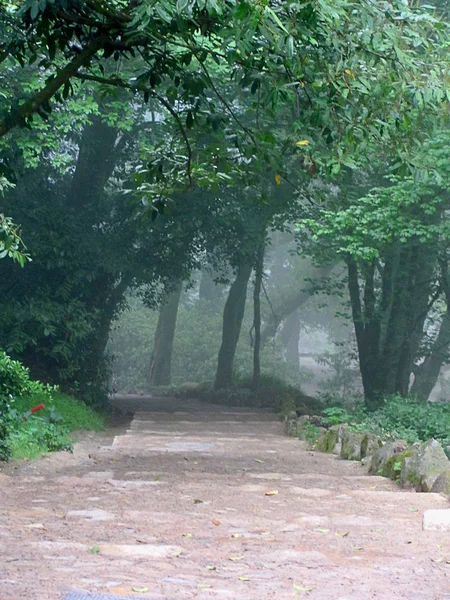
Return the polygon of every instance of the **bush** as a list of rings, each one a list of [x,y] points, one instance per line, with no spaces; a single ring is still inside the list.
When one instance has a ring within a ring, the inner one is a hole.
[[[387,397],[382,408],[370,413],[358,408],[348,412],[340,407],[332,407],[324,410],[325,420],[331,423],[348,422],[352,429],[370,432],[380,436],[384,439],[404,439],[408,442],[425,441],[432,438],[438,440],[444,445],[450,444],[450,404],[440,404],[420,401],[414,398],[407,398],[396,396]]]
[[[30,379],[29,372],[19,361],[12,360],[6,353],[0,351],[0,460],[8,460],[12,458],[31,458],[45,452],[72,449],[72,441],[69,434],[74,431],[82,429],[100,430],[103,426],[103,420],[101,416],[83,403],[68,395],[59,393],[56,388]],[[43,404],[43,409],[32,415],[32,408]]]
[[[12,449],[10,439],[10,435],[12,430],[19,419],[18,411],[15,405],[17,400],[38,395],[44,401],[49,401],[51,397],[52,388],[30,378],[29,371],[21,363],[10,358],[5,352],[0,350],[0,460],[8,460],[12,454]]]

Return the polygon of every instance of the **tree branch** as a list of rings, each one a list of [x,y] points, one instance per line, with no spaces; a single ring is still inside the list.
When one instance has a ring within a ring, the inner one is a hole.
[[[92,81],[103,84],[128,89],[134,92],[146,92],[160,102],[167,110],[175,120],[185,143],[187,155],[187,174],[189,182],[189,186],[192,186],[192,148],[185,128],[181,120],[179,115],[170,103],[153,89],[142,85],[134,86],[119,78],[108,78],[82,73],[77,73],[73,76],[82,80]]]
[[[39,111],[40,108],[49,101],[62,86],[77,74],[78,70],[89,63],[92,58],[105,43],[105,38],[99,38],[94,41],[77,55],[58,73],[53,78],[48,81],[44,88],[35,93],[30,99],[26,101],[17,108],[10,111],[10,113],[0,121],[0,137],[2,137],[16,126],[24,123],[28,117]]]

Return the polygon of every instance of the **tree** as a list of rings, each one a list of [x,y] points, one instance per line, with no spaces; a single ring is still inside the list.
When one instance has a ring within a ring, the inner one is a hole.
[[[446,211],[448,204],[447,172],[449,165],[444,134],[440,134],[422,146],[412,161],[416,168],[415,176],[391,177],[386,187],[373,189],[367,196],[349,200],[345,209],[339,206],[334,210],[319,210],[319,220],[309,220],[308,224],[315,240],[325,241],[328,252],[331,248],[345,258],[348,266],[348,285],[359,354],[360,366],[367,406],[372,409],[380,407],[386,395],[397,393],[408,394],[410,378],[423,336],[426,317],[439,292],[437,272],[439,251],[448,244],[448,227]]]
[[[149,384],[155,386],[168,386],[171,382],[171,373],[172,353],[177,317],[179,303],[182,289],[182,283],[181,281],[176,284],[175,289],[169,290],[163,301],[159,314],[155,335],[149,371]]]

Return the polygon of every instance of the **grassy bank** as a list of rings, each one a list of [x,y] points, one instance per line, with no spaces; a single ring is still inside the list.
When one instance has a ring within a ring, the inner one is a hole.
[[[72,433],[81,430],[89,430],[98,431],[104,428],[104,418],[97,412],[87,406],[82,402],[66,394],[56,392],[52,392],[49,399],[49,394],[37,394],[29,396],[15,398],[12,404],[13,415],[11,415],[9,441],[13,459],[31,459],[52,451],[66,450],[71,451],[73,439]],[[42,404],[46,407],[33,414],[29,414],[32,408]]]

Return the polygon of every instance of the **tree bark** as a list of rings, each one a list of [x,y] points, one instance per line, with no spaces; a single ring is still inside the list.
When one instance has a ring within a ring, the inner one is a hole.
[[[174,289],[168,293],[166,300],[160,310],[155,336],[149,371],[149,383],[154,386],[161,386],[170,385],[171,381],[171,371],[173,344],[179,304],[182,288],[181,280]]]
[[[222,341],[218,357],[218,363],[214,388],[219,389],[226,388],[232,386],[233,374],[233,366],[236,348],[240,334],[245,308],[248,282],[252,271],[252,261],[246,261],[239,265],[235,280],[231,285],[226,303],[224,308],[223,319]]]
[[[438,335],[432,347],[430,355],[425,358],[424,362],[415,369],[414,381],[410,391],[411,395],[415,396],[421,400],[427,401],[433,389],[437,383],[442,365],[448,360],[450,341],[450,314],[448,309],[443,316]]]
[[[335,266],[336,265],[327,265],[329,266],[316,268],[309,281],[305,282],[304,287],[296,293],[283,299],[282,303],[274,308],[272,313],[268,319],[261,334],[261,344],[263,345],[276,335],[278,327],[285,319],[302,305],[308,301],[318,286],[317,282],[328,277]]]
[[[262,286],[262,282],[264,267],[264,244],[261,244],[258,249],[255,270],[255,278],[253,298],[254,302],[254,318],[253,323],[254,333],[253,356],[253,388],[258,390],[260,383],[261,370],[260,359],[261,337],[261,305],[260,298]]]

